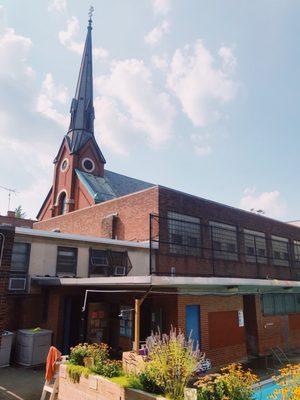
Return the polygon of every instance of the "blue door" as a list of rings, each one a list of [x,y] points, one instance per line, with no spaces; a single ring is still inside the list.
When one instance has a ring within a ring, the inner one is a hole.
[[[187,305],[186,308],[186,335],[188,338],[191,334],[191,337],[194,341],[194,345],[195,347],[198,341],[198,343],[200,348],[200,306],[198,305]]]

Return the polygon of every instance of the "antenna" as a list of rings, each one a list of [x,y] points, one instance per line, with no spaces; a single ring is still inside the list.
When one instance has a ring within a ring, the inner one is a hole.
[[[0,184],[0,188],[7,191],[8,193],[8,208],[7,212],[8,211],[10,210],[10,206],[11,198],[12,193],[16,195],[18,192],[16,190],[2,186]]]

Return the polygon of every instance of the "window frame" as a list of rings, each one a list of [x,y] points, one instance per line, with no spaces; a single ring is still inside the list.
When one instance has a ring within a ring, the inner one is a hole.
[[[214,220],[210,220],[209,223],[210,233],[211,247],[212,255],[213,259],[218,260],[234,262],[238,262],[240,260],[239,237],[238,226]],[[228,242],[221,239],[225,236],[217,235],[214,239],[214,229],[218,229],[215,233],[224,231],[227,232],[231,232],[235,234],[235,242],[234,244],[236,248],[236,252],[228,252],[228,245],[232,245],[234,242]],[[215,250],[214,245],[215,243],[219,243],[222,249]],[[235,257],[230,257],[231,253],[237,256]],[[226,245],[226,250],[225,248]]]
[[[18,241],[15,241],[13,244],[11,260],[10,273],[10,275],[15,275],[19,276],[22,275],[25,277],[28,273],[30,261],[31,249],[31,243]],[[24,266],[24,271],[14,270],[13,267],[13,258],[14,246],[20,244],[25,245],[26,247],[25,257]]]
[[[203,253],[203,233],[201,219],[200,217],[182,213],[175,211],[169,210],[167,213],[167,221],[168,243],[169,251],[172,255],[177,256],[191,256],[201,258]],[[197,246],[191,245],[191,239],[197,240],[198,244]],[[186,228],[190,226],[196,226],[199,228],[196,230],[191,230]],[[176,243],[173,239],[176,235],[179,240],[176,240]]]
[[[243,230],[244,249],[245,255],[245,259],[246,263],[250,263],[267,264],[268,260],[268,251],[266,234],[264,232],[256,231],[245,228]],[[247,250],[248,246],[250,248],[247,244],[247,238],[251,240],[253,240],[254,247],[250,247],[255,251],[253,251],[253,255],[247,254]],[[264,242],[264,246],[260,246],[256,239],[265,241]],[[264,250],[265,254],[264,256],[260,255],[259,252],[260,250]]]
[[[127,305],[121,305],[120,308],[120,312],[125,310],[129,310],[124,314],[129,316],[129,318],[126,318],[126,319],[122,317],[120,320],[119,329],[119,334],[120,336],[132,339],[133,335],[134,321],[132,307],[131,307]],[[124,326],[121,326],[121,322],[124,322]],[[128,326],[128,322],[131,322],[131,326]],[[121,333],[121,329],[124,329],[124,333]]]
[[[274,265],[284,267],[289,267],[291,262],[291,258],[290,241],[289,239],[284,237],[273,235],[271,235],[271,239],[272,257],[272,261]],[[274,244],[277,244],[275,243],[286,244],[287,252],[287,258],[285,258],[280,256],[280,258],[276,258],[274,257],[275,253],[279,253],[281,255],[286,253],[280,249],[279,245],[279,250],[274,248]]]
[[[78,249],[77,247],[63,246],[57,246],[57,250],[56,269],[56,276],[68,276],[75,277],[77,276],[77,272],[78,254]],[[74,260],[73,272],[58,272],[59,258],[59,252],[62,251],[70,251],[70,250],[74,251],[75,261]]]
[[[108,253],[106,249],[102,249],[90,248],[89,251],[89,276],[108,276],[109,274],[109,269],[110,265],[109,264],[109,260]],[[92,253],[97,251],[105,253],[107,263],[105,264],[98,265],[94,266],[95,268],[98,267],[102,267],[105,272],[104,274],[96,273],[92,271],[93,269],[92,261],[93,255]]]
[[[288,315],[300,313],[300,293],[265,293],[260,296],[261,305],[261,311],[264,316],[269,316]],[[272,300],[272,305],[273,309],[272,312],[266,312],[264,304],[264,300],[268,295]],[[288,309],[288,303],[287,299],[293,297],[293,300],[294,306],[292,309]],[[279,306],[276,310],[276,304],[280,304],[280,301],[282,306],[282,310],[278,312]],[[279,298],[280,296],[280,300],[279,302]],[[277,302],[276,300],[277,297]]]
[[[0,233],[0,267],[2,264],[2,258],[4,250],[5,236],[3,233]]]

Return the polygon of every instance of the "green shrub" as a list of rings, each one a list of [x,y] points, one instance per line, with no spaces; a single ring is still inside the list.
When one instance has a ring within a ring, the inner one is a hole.
[[[205,376],[197,381],[195,384],[198,390],[198,400],[222,400],[226,399],[235,400],[253,400],[253,391],[252,386],[257,380],[257,378],[250,370],[244,371],[240,364],[232,364],[221,370],[222,374],[212,374]]]
[[[147,370],[148,377],[159,387],[163,388],[165,394],[174,400],[182,400],[184,395],[184,390],[193,374],[197,370],[200,359],[204,357],[198,349],[194,350],[193,342],[190,338],[186,339],[184,334],[178,333],[172,328],[169,335],[153,334],[148,338],[146,343],[148,350],[149,360]]]
[[[107,360],[104,362],[99,362],[94,365],[91,369],[92,372],[110,378],[120,376],[122,373],[122,363],[119,361],[111,360]]]
[[[140,373],[139,378],[141,384],[144,391],[151,393],[158,394],[163,394],[163,389],[159,386],[157,384],[153,378],[153,373],[148,373],[146,368],[146,370]]]
[[[71,364],[72,363],[68,363],[67,366],[67,371],[69,378],[70,376],[71,381],[75,383],[79,383],[81,375],[82,375],[87,378],[89,376],[90,372],[91,371],[87,368],[83,366]]]
[[[111,381],[125,388],[130,388],[139,390],[143,390],[143,387],[140,381],[138,376],[132,375],[123,375],[121,376],[110,378]]]
[[[69,360],[71,364],[85,366],[85,358],[91,358],[92,365],[96,365],[98,363],[104,363],[108,359],[109,353],[109,348],[105,343],[97,344],[92,344],[82,343],[84,344],[79,344],[71,349]]]

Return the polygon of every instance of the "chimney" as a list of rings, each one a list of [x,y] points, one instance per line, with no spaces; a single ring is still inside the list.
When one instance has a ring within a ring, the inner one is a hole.
[[[7,217],[14,218],[15,218],[15,211],[7,211]]]

